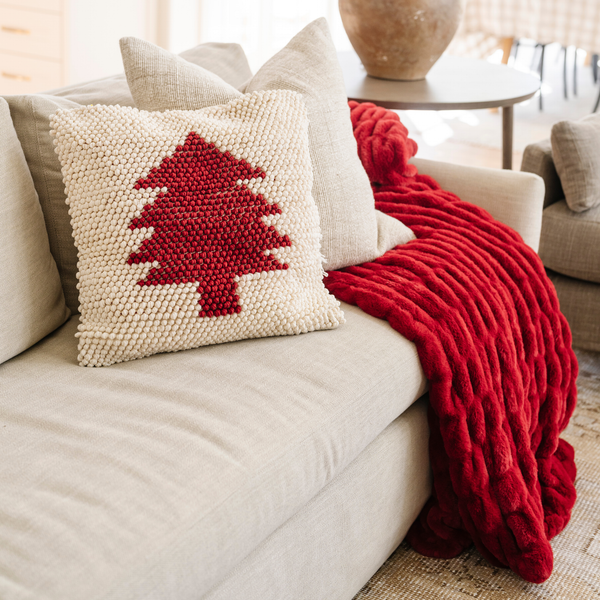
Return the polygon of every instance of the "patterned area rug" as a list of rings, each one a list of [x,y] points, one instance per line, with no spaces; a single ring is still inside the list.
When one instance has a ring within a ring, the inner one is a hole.
[[[578,470],[576,485],[578,496],[570,523],[565,530],[552,541],[555,559],[553,576],[542,585],[529,584],[509,570],[493,567],[473,548],[457,558],[446,561],[424,557],[416,553],[405,543],[401,544],[388,560],[356,596],[353,600],[467,600],[471,599],[490,600],[598,600],[600,596],[600,353],[577,351],[580,369],[578,381],[578,404],[574,416],[563,437],[575,447]]]

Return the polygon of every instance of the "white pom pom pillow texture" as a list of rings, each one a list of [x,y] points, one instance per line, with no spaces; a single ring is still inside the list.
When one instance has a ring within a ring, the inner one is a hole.
[[[302,96],[289,90],[250,93],[223,105],[192,111],[147,112],[125,107],[99,105],[57,112],[51,121],[62,169],[78,258],[78,284],[81,313],[78,361],[85,366],[104,366],[153,354],[248,338],[294,334],[335,327],[345,320],[338,301],[324,288],[318,211],[311,195],[312,175],[308,146],[308,122]]]

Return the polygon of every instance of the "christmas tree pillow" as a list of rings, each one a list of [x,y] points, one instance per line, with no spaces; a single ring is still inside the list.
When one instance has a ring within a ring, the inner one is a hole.
[[[317,207],[311,195],[312,175],[308,146],[306,111],[300,95],[287,90],[250,93],[225,104],[195,111],[148,112],[119,106],[93,106],[57,112],[51,122],[64,177],[78,260],[81,319],[78,336],[80,365],[102,366],[164,352],[247,338],[293,334],[335,327],[344,320],[340,305],[324,288]]]
[[[367,176],[358,156],[342,73],[326,20],[321,18],[308,25],[262,67],[243,87],[244,92],[274,89],[287,89],[302,93],[308,112],[310,153],[314,172],[313,195],[318,207],[323,235],[322,246],[326,269],[331,270],[372,260],[399,244],[405,243],[415,238],[411,230],[397,220],[375,209],[373,193]],[[131,37],[121,39],[121,48],[126,76],[137,107],[146,110],[199,109],[215,103],[214,98],[220,98],[220,102],[228,101],[242,94],[214,75],[149,42]]]

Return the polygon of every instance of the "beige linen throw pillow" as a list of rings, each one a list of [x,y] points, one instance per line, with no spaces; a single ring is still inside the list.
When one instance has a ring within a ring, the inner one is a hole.
[[[575,212],[581,212],[600,205],[600,115],[594,114],[577,121],[560,121],[553,126],[551,134],[552,152],[554,161],[565,195],[566,202],[571,210]]]
[[[71,222],[69,216],[60,164],[50,132],[49,118],[60,109],[74,109],[82,105],[94,104],[134,106],[124,74],[61,88],[45,94],[20,95],[6,96],[14,126],[23,150],[41,205],[48,232],[50,248],[57,265],[67,305],[74,314],[80,312],[77,286],[77,251],[73,242]],[[215,69],[217,74],[236,85],[250,78],[251,72],[242,49],[238,44],[209,44],[200,45],[182,53],[186,59]]]
[[[137,107],[146,110],[197,109],[238,98],[242,92],[284,89],[300,92],[305,102],[309,118],[309,147],[314,176],[313,193],[319,212],[323,237],[321,247],[326,269],[331,270],[375,259],[391,248],[415,238],[413,232],[395,219],[375,210],[373,194],[366,174],[358,158],[356,142],[353,135],[343,78],[326,20],[321,18],[306,27],[289,42],[287,46],[268,61],[240,91],[204,70],[148,42],[135,38],[122,38],[121,46],[126,76]]]
[[[70,315],[65,303],[57,267],[50,251],[44,219],[30,173],[12,124],[7,102],[0,98],[0,134],[2,141],[0,148],[0,256],[0,364],[25,350],[61,325]]]

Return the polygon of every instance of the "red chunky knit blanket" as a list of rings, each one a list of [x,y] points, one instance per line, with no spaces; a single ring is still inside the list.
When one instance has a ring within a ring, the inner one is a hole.
[[[356,305],[371,315],[388,320],[392,327],[415,344],[429,384],[430,457],[434,486],[433,494],[408,533],[408,541],[417,551],[428,556],[451,558],[473,543],[493,565],[508,566],[529,582],[541,583],[550,576],[554,560],[549,540],[566,526],[576,497],[574,482],[576,472],[573,447],[558,437],[575,409],[577,364],[571,345],[570,331],[538,255],[513,230],[493,219],[486,211],[460,200],[407,162],[417,149],[396,114],[372,104],[349,103],[361,160],[370,178],[378,209],[402,221],[413,230],[418,239],[393,249],[375,261],[328,274],[326,285],[339,299]]]

